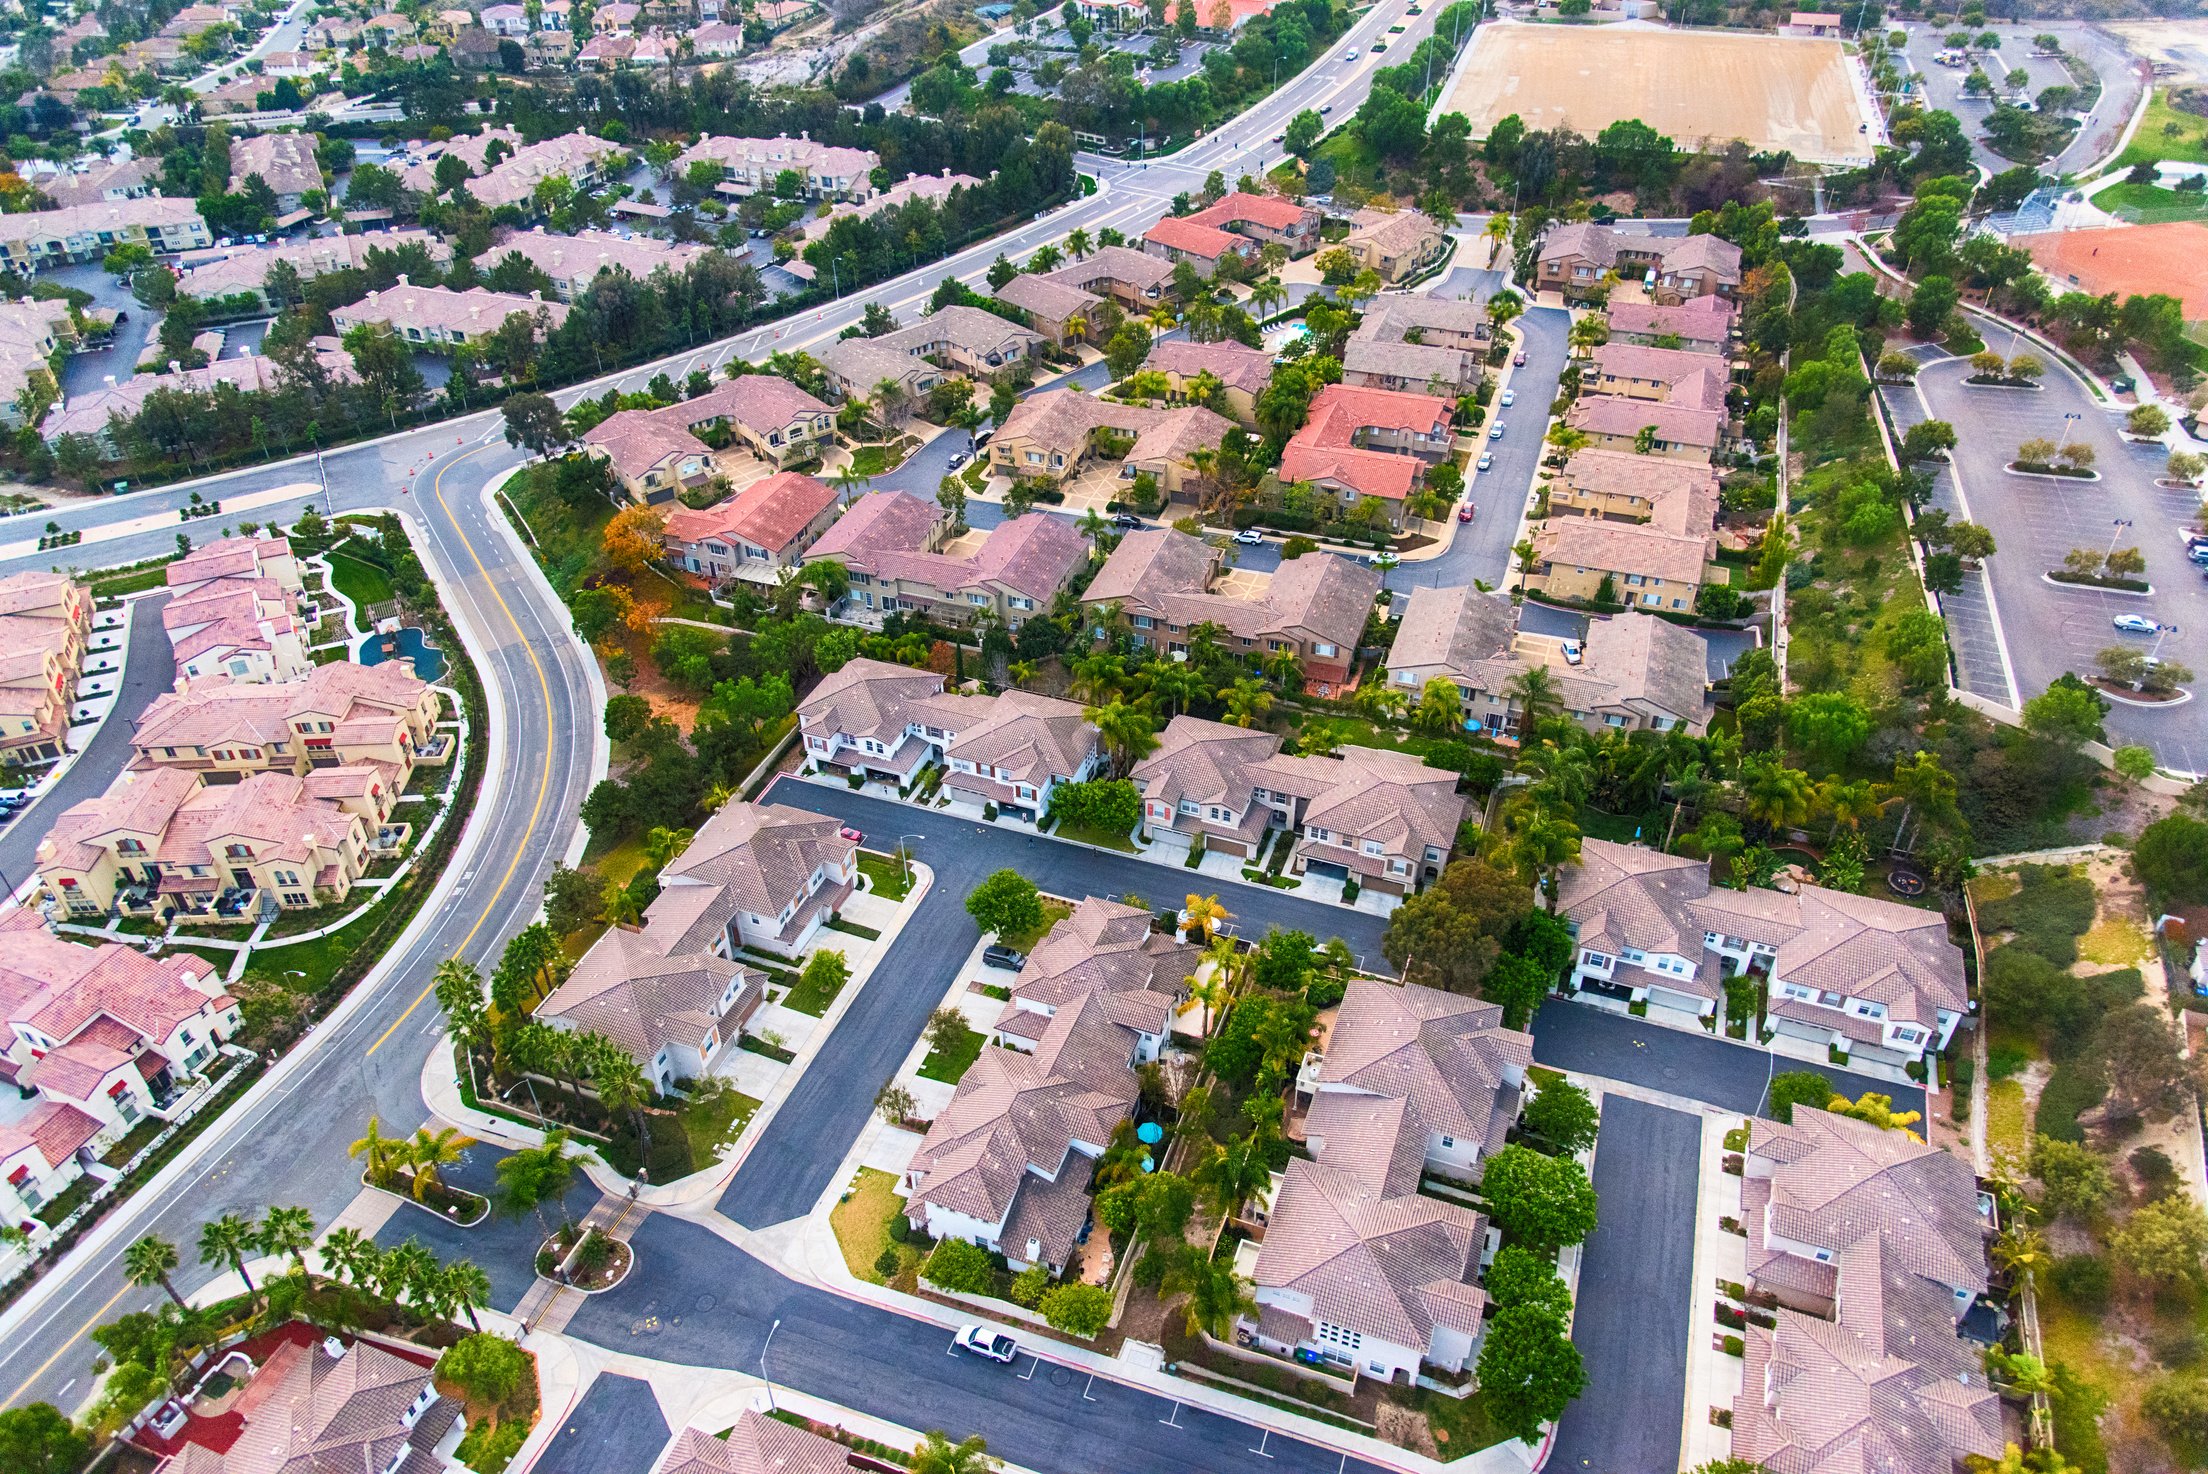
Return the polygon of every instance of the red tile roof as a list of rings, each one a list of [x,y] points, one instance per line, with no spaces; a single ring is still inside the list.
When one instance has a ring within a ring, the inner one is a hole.
[[[1278,196],[1253,194],[1237,191],[1187,218],[1198,223],[1223,228],[1235,223],[1249,222],[1278,230],[1286,230],[1300,223],[1307,213],[1306,208]]]
[[[669,512],[665,533],[670,540],[693,544],[709,538],[740,539],[778,554],[836,500],[836,491],[816,478],[798,472],[782,472],[762,479],[731,498],[703,510],[683,508]]]
[[[1240,246],[1241,238],[1221,229],[1198,222],[1191,217],[1168,217],[1161,220],[1146,233],[1145,239],[1177,251],[1214,260]]]

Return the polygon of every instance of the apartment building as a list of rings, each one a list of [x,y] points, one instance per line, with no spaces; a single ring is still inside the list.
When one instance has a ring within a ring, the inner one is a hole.
[[[211,245],[213,239],[193,200],[150,195],[63,207],[56,210],[0,215],[0,269],[33,276],[42,268],[73,262],[97,261],[121,244],[142,244],[157,254],[168,255]]]
[[[1384,282],[1392,284],[1413,276],[1439,260],[1446,250],[1448,237],[1432,218],[1417,210],[1384,211],[1365,207],[1352,215],[1350,231],[1340,244],[1355,258],[1360,269],[1374,270]]]
[[[1504,596],[1463,588],[1414,588],[1387,658],[1388,682],[1409,698],[1420,699],[1430,681],[1443,678],[1458,687],[1464,730],[1499,740],[1518,741],[1523,713],[1518,686],[1529,671],[1543,668],[1562,713],[1591,732],[1683,729],[1696,736],[1706,730],[1714,708],[1709,693],[1707,641],[1693,631],[1646,614],[1630,613],[1590,621],[1576,662],[1564,658],[1559,640],[1517,633],[1517,611]]]
[[[1900,1067],[1944,1049],[1968,1004],[1962,959],[1940,913],[1806,884],[1795,894],[1759,889],[1740,891],[1710,885],[1708,862],[1590,838],[1583,840],[1580,863],[1562,872],[1558,909],[1575,931],[1578,949],[1570,990],[1622,1005],[1642,1001],[1695,1015],[1710,1015],[1723,997],[1723,979],[1752,971],[1766,976],[1769,1002],[1764,1022],[1772,1030]]]
[[[983,309],[954,304],[932,313],[911,325],[874,338],[852,337],[827,344],[818,355],[836,392],[843,397],[870,397],[882,383],[896,384],[910,400],[921,397],[952,376],[986,381],[998,371],[1028,358],[1044,339],[1038,334]]]
[[[1601,520],[1674,525],[1682,529],[1713,520],[1719,505],[1720,478],[1708,465],[1622,451],[1583,448],[1572,455],[1550,484],[1548,508],[1550,518],[1582,516]]]
[[[250,294],[264,306],[271,306],[266,291],[270,269],[278,262],[286,263],[302,284],[332,271],[367,268],[370,254],[417,246],[442,268],[452,260],[452,247],[439,235],[422,229],[406,229],[365,234],[321,236],[257,245],[235,246],[197,254],[183,264],[177,280],[177,293],[208,301]]]
[[[1613,273],[1622,282],[1638,281],[1652,302],[1672,306],[1702,295],[1736,296],[1742,277],[1740,248],[1712,234],[1662,238],[1589,222],[1573,222],[1551,229],[1537,250],[1535,282],[1536,291],[1556,291],[1571,299],[1589,298]]]
[[[511,154],[466,183],[468,194],[489,210],[511,206],[529,216],[538,213],[534,195],[539,184],[556,177],[566,179],[578,192],[593,189],[610,178],[612,172],[628,155],[618,146],[579,129],[572,133],[512,149]]]
[[[1127,312],[1140,314],[1155,310],[1164,297],[1172,276],[1171,263],[1157,256],[1126,246],[1105,246],[1042,275],[1041,279],[1075,288],[1111,300]]]
[[[150,1115],[166,1112],[189,1082],[202,1074],[239,1026],[239,1006],[210,962],[186,951],[156,959],[121,943],[78,944],[48,931],[36,911],[11,906],[0,914],[0,1014],[7,1028],[0,1040],[0,1078],[42,1098],[26,1121],[38,1120],[47,1134],[39,1153],[78,1151],[96,1157]],[[70,1111],[93,1120],[89,1136]]]
[[[1085,608],[1116,607],[1136,644],[1176,659],[1186,659],[1190,633],[1197,624],[1210,623],[1225,629],[1228,652],[1258,664],[1270,656],[1293,655],[1302,662],[1305,678],[1325,694],[1347,681],[1382,578],[1376,569],[1334,555],[1314,553],[1284,563],[1270,575],[1247,570],[1225,571],[1220,552],[1200,539],[1167,527],[1130,532],[1115,548],[1083,596]]]
[[[1079,704],[1014,689],[995,696],[949,693],[940,674],[861,658],[826,677],[798,710],[806,759],[817,768],[878,778],[905,788],[931,763],[944,767],[943,791],[995,806],[1000,814],[1032,821],[1045,816],[1058,786],[1095,777],[1104,762],[1100,739]]]
[[[1021,273],[993,291],[994,299],[1021,312],[1028,326],[1048,341],[1059,343],[1086,339],[1093,327],[1096,311],[1103,306],[1104,298],[1039,274]]]
[[[1728,416],[1724,409],[1644,400],[1620,396],[1589,394],[1575,401],[1565,415],[1566,426],[1587,436],[1590,447],[1709,464],[1722,444]]]
[[[861,498],[802,555],[805,563],[831,559],[843,563],[851,579],[849,603],[870,618],[906,608],[958,625],[993,616],[1013,629],[1039,610],[1047,610],[1058,592],[1089,559],[1089,546],[1068,521],[1032,513],[951,539],[948,519],[937,505],[904,492],[882,491]]]
[[[153,192],[163,174],[160,158],[139,156],[121,160],[95,159],[81,162],[64,172],[30,181],[60,208],[143,197]]]
[[[298,561],[285,538],[272,535],[224,537],[195,549],[163,570],[170,597],[161,612],[181,681],[217,674],[245,682],[288,681],[304,676],[313,665],[305,650],[301,602],[304,586]]]
[[[149,702],[132,732],[132,769],[169,768],[207,774],[220,783],[234,776],[270,771],[305,776],[317,771],[363,771],[375,774],[389,796],[403,791],[417,764],[437,765],[449,760],[452,738],[436,732],[443,704],[437,689],[416,677],[405,662],[387,661],[371,667],[342,662],[314,665],[298,680],[270,683],[241,683],[221,674],[190,682]]]
[[[230,192],[241,192],[250,178],[260,177],[276,197],[278,215],[282,218],[300,210],[306,194],[328,188],[316,156],[317,135],[309,133],[262,133],[232,143]]]
[[[64,1100],[40,1100],[21,1116],[0,1126],[0,1221],[35,1235],[44,1229],[35,1215],[85,1174],[82,1152],[100,1132],[100,1120]]]
[[[1206,407],[1194,405],[1165,410],[1109,401],[1076,389],[1054,389],[1023,398],[996,432],[987,452],[992,469],[1017,479],[1062,484],[1073,476],[1101,449],[1117,454],[1124,475],[1153,474],[1164,494],[1177,499],[1197,500],[1196,451],[1216,451],[1233,424]]]
[[[797,569],[803,553],[834,520],[841,503],[833,488],[813,477],[787,471],[764,478],[703,511],[679,506],[668,511],[663,540],[670,557],[681,567],[717,586],[736,580],[768,585],[777,583],[785,571]]]
[[[1255,426],[1255,400],[1269,386],[1273,364],[1270,354],[1232,342],[1196,344],[1180,338],[1154,343],[1140,370],[1164,374],[1172,395],[1188,400],[1197,396],[1199,379],[1206,374],[1219,383],[1230,416],[1247,429]]]
[[[1316,250],[1320,237],[1320,211],[1277,196],[1248,194],[1238,191],[1189,216],[1163,218],[1143,236],[1143,250],[1168,262],[1189,261],[1201,275],[1211,276],[1226,255],[1254,258],[1262,244],[1273,243],[1283,246],[1293,258]]]
[[[538,295],[521,296],[478,287],[462,290],[412,285],[403,273],[394,287],[371,293],[359,302],[332,310],[332,321],[340,335],[363,323],[387,326],[406,342],[429,350],[448,349],[474,342],[500,330],[515,313],[531,319],[540,338],[562,326],[570,309],[565,304],[544,302]]]
[[[1077,903],[1071,915],[1055,925],[1031,950],[988,1037],[990,1044],[1030,1052],[1059,1011],[1095,993],[1112,994],[1124,1017],[1137,1018],[1136,1062],[1155,1059],[1170,1031],[1172,1017],[1186,1001],[1188,982],[1202,961],[1202,950],[1151,927],[1151,915],[1142,908],[1091,896]]]
[[[447,154],[459,158],[474,176],[481,176],[525,146],[523,136],[513,128],[489,125],[477,133],[458,135],[443,141],[409,146],[389,161],[405,190],[426,196],[436,192],[435,166]]]
[[[1312,401],[1305,424],[1287,441],[1277,473],[1281,484],[1308,483],[1332,495],[1345,510],[1368,498],[1386,505],[1391,526],[1401,529],[1407,516],[1406,501],[1423,482],[1426,470],[1453,455],[1455,402],[1435,395],[1359,387],[1338,383],[1325,386]]]
[[[588,229],[569,235],[553,234],[540,224],[529,230],[516,232],[475,259],[478,270],[487,272],[512,256],[518,255],[545,275],[561,302],[573,302],[603,273],[620,271],[642,282],[663,268],[677,275],[711,254],[710,247],[696,244],[677,244],[650,237]]]
[[[1719,411],[1726,407],[1729,371],[1726,361],[1720,356],[1690,350],[1652,347],[1613,341],[1596,347],[1582,374],[1582,393],[1611,395]]]
[[[1608,306],[1605,316],[1611,342],[1715,353],[1726,352],[1737,329],[1738,307],[1724,296],[1711,294],[1690,298],[1677,305],[1668,306],[1655,303],[1618,302]]]
[[[1367,304],[1359,327],[1350,336],[1344,350],[1342,383],[1348,386],[1459,398],[1476,392],[1484,379],[1484,361],[1493,331],[1483,301],[1407,294],[1377,297]]]
[[[677,174],[685,174],[698,162],[710,162],[722,168],[724,178],[718,192],[739,197],[762,192],[772,194],[785,172],[797,175],[803,198],[860,201],[876,193],[872,175],[882,164],[874,150],[837,146],[811,140],[807,131],[794,140],[784,134],[770,139],[706,135],[679,156],[674,167]]]
[[[48,412],[39,425],[39,434],[50,445],[69,433],[93,438],[110,456],[118,452],[114,426],[138,416],[148,398],[159,389],[209,395],[223,385],[234,385],[247,394],[281,388],[281,374],[272,360],[250,352],[242,357],[215,360],[200,368],[140,374],[119,382],[111,375],[100,389],[74,394]],[[357,380],[351,356],[335,337],[318,336],[309,342],[316,363],[333,383]]]
[[[662,892],[645,914],[646,934],[664,939],[668,953],[706,952],[728,958],[749,947],[792,958],[802,956],[857,888],[857,842],[844,834],[839,820],[782,805],[732,801],[713,813],[682,854],[662,869]]]
[[[837,220],[845,218],[865,219],[916,200],[927,200],[942,205],[956,190],[977,187],[984,181],[973,176],[946,169],[934,175],[909,175],[888,189],[864,199],[837,203],[825,215],[816,213],[806,218],[798,228],[802,245],[825,238]],[[692,36],[703,48],[705,32],[703,28]]]
[[[1728,583],[1729,571],[1715,563],[1715,539],[1708,527],[1672,529],[1653,523],[1642,525],[1575,517],[1551,520],[1531,538],[1535,561],[1524,579],[1525,588],[1558,600],[1613,602],[1644,611],[1691,612],[1704,583]]]
[[[93,615],[92,599],[86,587],[59,573],[26,571],[0,578],[0,760],[18,766],[54,761],[63,754]]]
[[[19,430],[25,423],[25,414],[58,400],[61,387],[54,368],[59,356],[76,344],[80,334],[67,302],[28,300],[14,302],[0,300],[0,426]]]

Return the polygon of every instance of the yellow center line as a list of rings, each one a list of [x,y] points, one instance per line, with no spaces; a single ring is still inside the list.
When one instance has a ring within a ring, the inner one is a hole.
[[[8,1396],[7,1405],[13,1405],[80,1339],[122,1298],[137,1286],[127,1282],[105,1304],[89,1318]]]
[[[470,559],[514,631],[536,675],[549,723],[551,704],[547,674],[522,629],[467,536],[459,519],[453,516],[441,492],[444,473],[482,448],[471,447],[439,469],[432,483],[432,493],[452,525]],[[465,951],[488,920],[490,912],[509,885],[530,845],[516,845],[513,855],[474,924],[453,950],[456,955]],[[433,979],[366,1051],[363,1057],[371,1057],[436,989]],[[551,771],[551,743],[547,742],[536,797],[526,832],[533,833],[542,814],[548,794]]]

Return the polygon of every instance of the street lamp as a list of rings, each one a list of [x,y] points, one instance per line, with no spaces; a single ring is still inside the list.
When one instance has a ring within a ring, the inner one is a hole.
[[[771,1379],[768,1373],[767,1355],[773,1336],[779,1327],[780,1318],[776,1318],[770,1326],[770,1330],[763,1344],[760,1359],[761,1375],[768,1394],[770,1411],[775,1410],[774,1394]]]
[[[2104,554],[2104,562],[2113,552],[2123,530],[2130,528],[2133,524],[2130,519],[2114,519],[2112,523],[2112,537],[2108,548]]]
[[[2065,423],[2063,432],[2057,446],[2057,455],[2066,447],[2068,438],[2072,430],[2078,422],[2082,421],[2082,412],[2066,412],[2063,417]]]
[[[906,841],[923,837],[921,834],[914,833],[898,835],[898,857],[903,868],[906,883],[909,889],[911,881],[910,858],[910,848]]]
[[[2179,633],[2178,627],[2170,624],[2158,624],[2156,634],[2156,641],[2148,657],[2150,661],[2158,658],[2161,645],[2163,641],[2167,636]]]

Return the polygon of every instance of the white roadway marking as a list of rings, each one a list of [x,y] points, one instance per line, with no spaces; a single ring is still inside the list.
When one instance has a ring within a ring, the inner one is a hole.
[[[184,528],[193,525],[170,509],[118,522],[100,524],[83,530],[84,535],[75,546],[106,541],[166,527]],[[316,492],[320,489],[315,483],[292,483],[281,486],[219,498],[223,506],[221,517]],[[0,544],[0,560],[38,552],[38,539]]]

